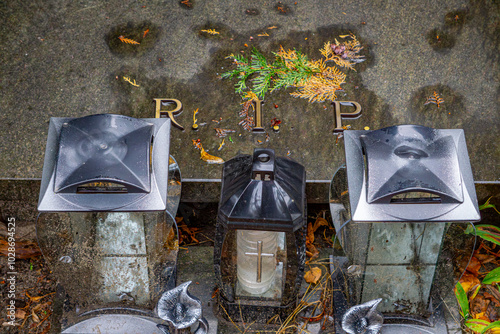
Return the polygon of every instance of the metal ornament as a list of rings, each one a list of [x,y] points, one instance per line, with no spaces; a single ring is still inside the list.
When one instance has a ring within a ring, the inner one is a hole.
[[[334,106],[335,120],[335,128],[332,133],[336,134],[343,133],[344,129],[342,126],[342,119],[353,119],[357,118],[361,116],[362,110],[361,106],[358,102],[352,101],[333,101],[332,104]],[[346,106],[355,107],[355,110],[351,112],[342,112],[341,109],[342,106]]]
[[[377,334],[382,327],[384,318],[381,313],[375,309],[382,300],[382,297],[359,305],[354,306],[347,310],[342,319],[342,329],[350,334]]]
[[[174,116],[179,114],[183,111],[183,107],[182,102],[176,99],[166,98],[156,98],[154,99],[155,103],[155,118],[162,118],[162,116],[167,116],[171,120],[173,124],[181,130],[184,130],[184,127],[177,122],[174,117]],[[177,107],[173,110],[161,110],[162,105],[166,105],[172,103],[174,103]]]
[[[199,322],[199,326],[195,333],[196,334],[206,334],[208,331],[208,323],[202,316],[202,308],[201,301],[197,298],[193,296],[187,291],[191,281],[188,281],[164,293],[158,301],[157,308],[158,317],[168,322],[171,326],[168,326],[160,324],[156,326],[165,334],[177,333],[179,329],[183,329],[188,328],[197,322]]]
[[[251,102],[254,104],[255,110],[255,125],[252,129],[253,134],[254,133],[263,133],[266,131],[265,130],[262,125],[262,109],[263,101],[261,100],[255,100]]]

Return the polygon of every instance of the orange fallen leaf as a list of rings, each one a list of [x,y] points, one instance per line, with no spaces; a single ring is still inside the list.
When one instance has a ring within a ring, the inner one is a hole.
[[[313,284],[317,284],[317,283],[321,277],[322,272],[320,268],[316,267],[312,268],[304,274],[304,278],[307,283]]]
[[[475,252],[474,257],[475,257],[483,264],[497,261],[497,257],[496,255],[488,254],[482,254]]]
[[[314,243],[314,232],[312,223],[308,223],[307,231],[306,242],[310,242],[308,243],[312,244]]]
[[[474,319],[478,319],[485,320],[489,322],[490,321],[488,317],[485,314],[485,312],[482,312],[474,315]]]
[[[313,227],[313,231],[316,232],[317,229],[321,226],[329,226],[329,224],[327,220],[321,217],[318,217],[315,222]]]
[[[27,240],[25,241],[21,241],[15,242],[15,259],[28,259],[34,257],[40,256],[41,252],[37,244],[32,241]],[[9,252],[9,245],[7,241],[2,237],[0,240],[0,256],[8,256]]]
[[[479,270],[481,267],[481,262],[474,256],[473,256],[470,261],[469,265],[467,266],[466,270],[473,274],[477,275],[479,274]]]
[[[306,241],[306,256],[311,258],[309,259],[311,260],[319,256],[319,252],[315,246],[313,244]]]
[[[474,275],[467,273],[465,273],[460,280],[460,282],[465,292],[467,293],[474,287],[480,283],[479,279]]]

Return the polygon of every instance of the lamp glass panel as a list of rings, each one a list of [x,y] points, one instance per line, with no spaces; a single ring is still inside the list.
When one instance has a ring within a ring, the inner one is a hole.
[[[253,230],[240,230],[236,230],[237,266],[237,275],[238,279],[237,290],[237,295],[244,296],[270,297],[274,298],[282,296],[283,262],[280,258],[285,248],[284,244],[285,232],[277,232]]]
[[[41,213],[37,223],[37,231],[39,243],[46,260],[68,295],[82,307],[88,306],[92,308],[115,305],[152,307],[169,277],[168,267],[175,263],[175,250],[168,247],[168,238],[172,225],[172,218],[163,211],[158,212],[81,212]]]

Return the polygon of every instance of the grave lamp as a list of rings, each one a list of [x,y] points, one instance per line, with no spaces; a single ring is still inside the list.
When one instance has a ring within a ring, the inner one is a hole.
[[[303,166],[287,158],[276,157],[272,149],[255,149],[253,156],[249,155],[239,155],[224,164],[221,195],[218,212],[214,256],[215,273],[218,290],[219,315],[238,321],[264,323],[274,316],[279,315],[283,321],[295,308],[298,290],[302,281],[305,262],[305,231],[306,225],[305,170]]]
[[[91,332],[98,331],[112,333],[118,332],[159,333],[156,324],[161,322],[153,311],[162,293],[175,287],[175,268],[177,252],[172,227],[180,196],[180,173],[176,163],[169,155],[169,141],[171,123],[170,119],[137,119],[119,115],[102,114],[76,118],[51,118],[50,122],[38,208],[40,213],[37,222],[37,237],[44,256],[59,282],[57,297],[63,305],[62,333]]]
[[[450,223],[468,223],[480,220],[475,188],[463,130],[459,129],[436,129],[415,125],[399,125],[372,131],[348,130],[344,132],[346,165],[337,171],[331,184],[330,207],[337,235],[348,260],[347,278],[351,287],[351,304],[362,304],[378,298],[383,298],[377,308],[389,322],[407,322],[428,328],[407,327],[396,329],[395,333],[431,332],[441,333],[439,327],[444,324],[437,320],[440,311],[432,301],[432,290],[444,236]],[[395,324],[384,324],[384,326],[398,326]]]

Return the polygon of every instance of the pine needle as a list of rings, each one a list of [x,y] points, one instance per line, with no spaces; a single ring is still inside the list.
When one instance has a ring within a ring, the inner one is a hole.
[[[129,44],[139,45],[140,43],[132,39],[126,38],[122,35],[117,38],[119,38],[121,42]]]
[[[132,80],[128,77],[123,77],[124,81],[125,81],[131,84],[133,86],[138,87],[141,86],[137,84],[135,78],[132,83]]]
[[[200,32],[204,32],[208,34],[215,35],[219,35],[220,33],[214,29],[202,29],[204,30],[200,30]]]

